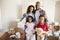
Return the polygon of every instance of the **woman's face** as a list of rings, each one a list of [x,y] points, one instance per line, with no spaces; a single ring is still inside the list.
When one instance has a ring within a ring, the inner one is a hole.
[[[28,22],[32,22],[32,18],[30,16],[28,20],[30,21]]]
[[[33,7],[30,7],[29,11],[30,10],[31,13],[33,11]]]
[[[44,17],[40,17],[39,20],[41,23],[44,23]]]
[[[36,3],[36,8],[39,9],[40,7],[40,3],[38,3],[37,5]]]

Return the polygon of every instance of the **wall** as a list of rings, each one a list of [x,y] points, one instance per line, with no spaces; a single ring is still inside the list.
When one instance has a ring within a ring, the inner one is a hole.
[[[17,0],[1,0],[1,11],[2,21],[2,25],[3,31],[7,31],[9,27],[15,27],[16,25],[16,20],[18,17],[18,13],[17,4]]]
[[[58,21],[60,24],[60,1],[57,1],[55,7],[55,21]]]
[[[53,22],[54,21],[55,11],[55,0],[48,0],[46,1],[45,2],[45,8],[48,19],[49,22]]]

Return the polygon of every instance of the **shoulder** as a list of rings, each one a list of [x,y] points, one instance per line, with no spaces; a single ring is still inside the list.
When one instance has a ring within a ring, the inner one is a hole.
[[[30,23],[26,22],[25,25],[28,25]]]
[[[48,25],[48,23],[43,23],[46,25]]]
[[[42,11],[46,11],[44,9],[40,8],[39,10]]]
[[[35,13],[31,13],[34,15],[35,15]]]
[[[49,26],[48,23],[43,24],[48,27]]]
[[[41,23],[37,23],[36,26],[39,26],[40,24]]]
[[[22,14],[25,16],[27,13]]]
[[[40,8],[39,11],[40,12],[46,13],[45,12],[45,10],[44,10]]]

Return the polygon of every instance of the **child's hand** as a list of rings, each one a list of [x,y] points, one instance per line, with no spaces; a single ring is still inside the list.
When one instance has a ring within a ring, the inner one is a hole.
[[[31,31],[34,33],[32,34],[35,34],[35,30]]]
[[[40,34],[43,35],[47,35],[49,34],[45,31],[44,31]]]

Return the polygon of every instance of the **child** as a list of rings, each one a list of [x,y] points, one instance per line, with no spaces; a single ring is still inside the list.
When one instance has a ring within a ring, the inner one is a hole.
[[[55,25],[57,26],[54,26],[53,31],[53,36],[58,37],[60,36],[60,33],[59,26]]]
[[[44,16],[46,20],[46,23],[48,21],[47,18],[45,11],[46,10],[41,9],[40,2],[38,1],[37,0],[36,4],[35,8],[36,7],[35,13],[36,21],[37,23],[40,15],[44,15]]]
[[[39,23],[35,26],[38,28],[43,29],[40,31],[44,30],[43,31],[40,35],[36,35],[39,36],[40,36],[41,40],[45,40],[46,39],[47,40],[46,37],[48,29],[48,25],[45,21],[45,17],[42,15],[40,15],[39,18]],[[40,40],[39,37],[36,38],[39,40]]]
[[[35,27],[34,21],[32,16],[28,16],[26,20],[25,30],[26,34],[26,39],[28,40],[32,40],[33,35],[34,31],[33,33],[34,29],[34,25]]]

